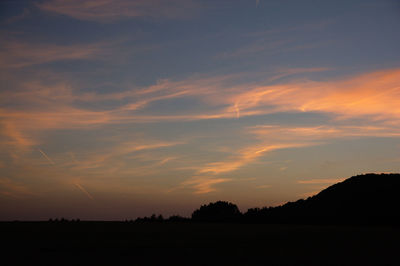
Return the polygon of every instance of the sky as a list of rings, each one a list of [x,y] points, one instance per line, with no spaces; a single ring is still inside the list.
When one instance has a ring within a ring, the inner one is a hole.
[[[0,8],[0,220],[42,220],[64,217],[69,219],[104,220],[133,219],[154,214],[189,216],[200,205],[219,200],[234,202],[243,212],[252,207],[274,206],[313,195],[332,184],[361,173],[400,172],[400,2],[393,0],[312,1],[307,0],[54,0],[2,0]]]

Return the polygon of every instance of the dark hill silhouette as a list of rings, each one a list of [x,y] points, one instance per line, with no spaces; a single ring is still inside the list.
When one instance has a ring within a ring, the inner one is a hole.
[[[258,209],[250,209],[242,215],[235,204],[221,201],[202,206],[194,212],[191,219],[175,215],[168,218],[158,215],[137,219],[135,223],[130,221],[87,221],[60,219],[50,220],[46,222],[0,222],[0,234],[4,244],[2,248],[2,265],[189,265],[343,265],[400,265],[399,251],[400,226],[392,226],[398,218],[398,194],[400,174],[384,175],[368,174],[353,177],[335,185],[331,186],[310,198],[287,203],[282,206]]]
[[[294,202],[289,202],[283,205],[275,207],[252,208],[247,210],[243,215],[236,205],[228,202],[220,201],[203,205],[192,213],[191,219],[178,216],[172,216],[168,219],[163,219],[163,217],[154,215],[150,217],[138,218],[135,222],[226,222],[263,223],[271,223],[300,224],[304,223],[315,224],[400,224],[400,215],[399,211],[400,195],[400,174],[365,174],[352,177],[329,187],[314,196],[305,199],[301,199]]]
[[[333,185],[323,190],[315,196],[310,197],[305,200],[302,199],[295,202],[289,202],[281,206],[275,207],[249,209],[244,215],[244,220],[251,222],[264,222],[289,223],[293,222],[340,223],[395,223],[399,221],[399,204],[400,174],[366,174],[352,177],[342,182]]]

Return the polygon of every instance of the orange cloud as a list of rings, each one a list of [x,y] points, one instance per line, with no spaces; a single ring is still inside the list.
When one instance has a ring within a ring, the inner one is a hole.
[[[281,149],[299,147],[306,145],[302,143],[289,143],[287,144],[260,144],[253,146],[245,148],[237,153],[237,154],[226,160],[217,162],[213,162],[206,165],[198,170],[199,175],[204,173],[216,175],[228,172],[232,172],[254,161],[268,152]]]
[[[167,157],[163,159],[159,162],[159,165],[163,165],[166,164],[171,161],[177,159],[177,157]]]
[[[231,179],[227,178],[214,178],[197,176],[189,179],[181,183],[181,187],[190,187],[194,189],[195,190],[194,194],[203,194],[212,192],[217,190],[212,186],[218,184],[231,181]]]
[[[270,188],[273,186],[269,185],[260,185],[255,187],[258,189],[265,189]]]
[[[197,169],[196,175],[200,175],[205,174],[213,176],[235,171],[255,161],[267,153],[277,150],[283,149],[304,147],[318,145],[330,139],[347,137],[380,136],[387,137],[400,136],[399,130],[387,127],[361,126],[336,126],[294,127],[284,126],[268,125],[266,126],[258,126],[251,128],[250,133],[254,134],[261,142],[258,144],[246,147],[224,160],[209,163]],[[297,182],[303,184],[325,184],[336,183],[344,179],[314,179],[312,180],[302,180]],[[196,178],[197,182],[200,182],[201,178]],[[205,180],[207,185],[209,176]],[[281,168],[282,171],[287,168]]]
[[[250,128],[250,132],[256,135],[259,139],[285,142],[289,142],[295,139],[308,143],[313,142],[317,142],[323,140],[339,138],[360,137],[374,136],[375,137],[400,137],[400,129],[396,127],[380,126],[323,126],[325,125],[317,126],[301,127],[293,126],[263,125]]]
[[[232,156],[224,160],[216,162],[212,162],[200,167],[193,167],[197,170],[196,175],[181,183],[178,188],[190,187],[195,189],[195,194],[202,194],[211,192],[216,190],[215,185],[233,180],[229,178],[221,178],[215,177],[221,174],[232,172],[244,166],[253,162],[266,153],[276,150],[288,148],[302,147],[307,144],[295,143],[290,144],[273,144],[269,145],[265,144],[261,144],[244,148]],[[207,177],[203,175],[207,173]],[[262,187],[266,189],[266,186]]]
[[[0,143],[7,146],[12,146],[13,148],[17,147],[20,149],[25,150],[37,144],[37,142],[30,137],[22,133],[17,126],[12,122],[14,121],[7,121],[9,122],[4,122],[0,124],[2,126],[1,129],[2,134],[1,135],[2,139],[4,139]],[[1,116],[1,111],[0,113],[0,118]]]
[[[64,107],[60,106],[54,111],[47,110],[41,111],[16,111],[0,110],[0,118],[3,120],[2,127],[3,138],[8,140],[2,143],[17,147],[19,149],[29,150],[33,145],[37,145],[41,142],[32,136],[39,132],[44,132],[53,129],[89,128],[107,123],[110,123],[110,116],[105,112],[93,112],[65,106]]]
[[[344,80],[326,81],[312,81],[302,80],[285,84],[281,84],[268,86],[258,86],[241,93],[235,94],[228,100],[232,105],[241,110],[251,110],[265,113],[289,111],[308,112],[325,112],[335,114],[345,118],[365,116],[372,116],[377,119],[400,119],[400,106],[397,101],[400,97],[400,69],[393,69],[364,74]],[[265,106],[270,106],[270,108],[265,108]]]
[[[139,117],[135,117],[136,121],[191,120],[229,118],[235,118],[281,112],[322,112],[329,113],[341,118],[368,117],[375,119],[400,120],[400,112],[397,100],[399,97],[400,69],[393,69],[364,74],[346,79],[330,81],[318,81],[303,80],[280,83],[276,85],[236,84],[232,81],[241,76],[235,75],[209,78],[195,77],[179,82],[172,82],[166,79],[156,85],[134,93],[130,92],[131,96],[139,93],[148,97],[143,101],[133,103],[134,109],[142,107],[153,101],[179,97],[196,97],[207,105],[216,107],[227,106],[208,113],[200,113],[189,115],[181,115],[149,116],[145,114]],[[329,69],[323,68],[300,69],[281,70],[274,76],[266,80],[267,83],[286,76],[294,74],[324,71]]]

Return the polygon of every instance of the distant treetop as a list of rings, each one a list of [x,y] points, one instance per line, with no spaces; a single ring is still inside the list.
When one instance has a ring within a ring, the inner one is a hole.
[[[223,201],[218,201],[214,203],[210,203],[207,205],[203,205],[192,213],[192,221],[211,222],[219,222],[234,221],[241,217],[241,214],[238,208],[235,204]]]

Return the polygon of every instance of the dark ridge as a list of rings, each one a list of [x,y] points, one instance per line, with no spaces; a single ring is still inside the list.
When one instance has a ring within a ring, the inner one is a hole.
[[[228,222],[261,223],[304,224],[400,224],[399,203],[400,174],[365,174],[355,176],[326,188],[316,195],[306,199],[302,199],[276,207],[253,208],[242,214],[236,205],[228,202],[220,201],[203,205],[192,213],[191,219],[176,216],[165,220],[154,215],[149,218],[138,218],[136,222],[152,222],[173,221],[180,222],[184,221],[189,222]]]
[[[289,202],[281,206],[250,209],[244,215],[243,220],[249,222],[291,223],[363,223],[367,224],[380,223],[390,224],[399,222],[399,200],[400,174],[364,174],[355,176],[326,188],[316,195],[305,199],[301,199],[295,202]]]

